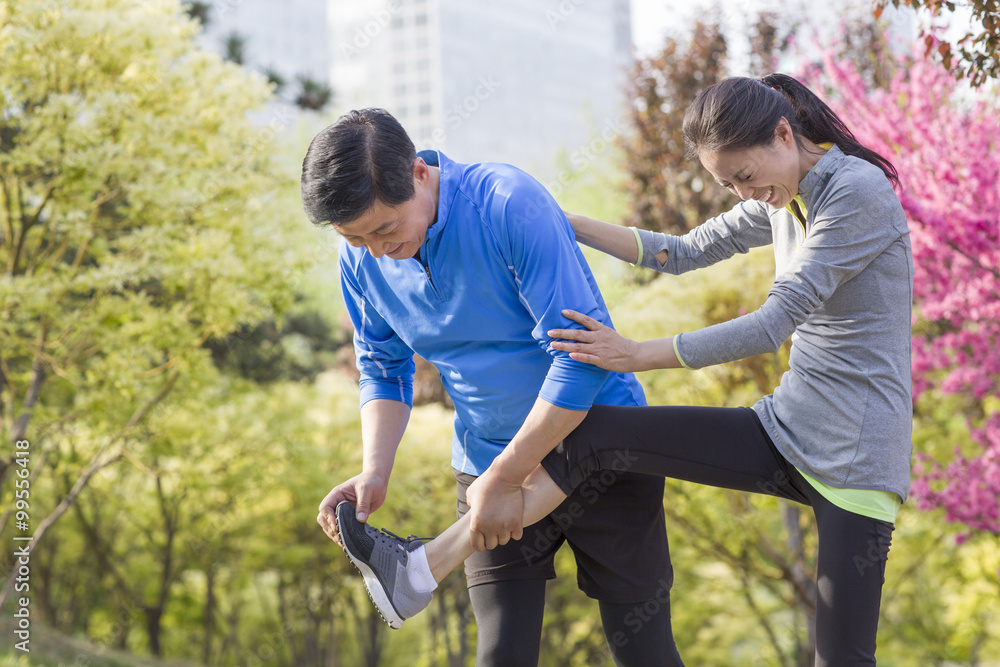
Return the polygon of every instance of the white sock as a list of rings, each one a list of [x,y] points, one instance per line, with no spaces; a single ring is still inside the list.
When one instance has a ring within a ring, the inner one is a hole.
[[[412,587],[419,592],[431,592],[437,588],[437,583],[431,571],[426,554],[424,545],[421,545],[409,553],[406,569],[409,581]]]

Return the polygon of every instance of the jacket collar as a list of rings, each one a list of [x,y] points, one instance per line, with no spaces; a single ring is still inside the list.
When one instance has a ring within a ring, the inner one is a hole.
[[[435,221],[428,229],[425,241],[425,246],[428,240],[439,234],[446,224],[451,211],[453,201],[457,191],[462,171],[460,165],[450,159],[441,152],[436,150],[423,150],[417,153],[429,166],[437,166],[440,171],[437,212]]]
[[[837,170],[846,156],[835,143],[817,162],[800,182],[798,188],[798,192],[807,208],[811,208],[812,198],[816,191],[828,181],[828,175]]]

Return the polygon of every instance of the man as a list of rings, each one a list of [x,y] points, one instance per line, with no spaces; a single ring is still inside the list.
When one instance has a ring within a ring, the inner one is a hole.
[[[362,473],[336,486],[322,501],[318,519],[331,538],[338,539],[333,515],[339,502],[349,500],[362,523],[383,504],[395,456],[412,404],[413,353],[436,365],[455,407],[452,465],[457,479],[458,513],[472,512],[473,540],[479,551],[466,561],[466,575],[478,630],[477,665],[535,665],[538,659],[546,579],[554,578],[553,553],[567,540],[576,554],[580,589],[599,601],[606,636],[619,664],[650,664],[672,646],[668,608],[661,604],[672,579],[662,509],[663,480],[624,472],[569,497],[560,510],[522,532],[520,481],[583,419],[592,404],[645,405],[642,389],[632,374],[608,373],[551,348],[547,330],[575,325],[560,314],[569,307],[611,325],[605,304],[563,212],[545,190],[528,175],[506,164],[458,164],[431,150],[418,155],[401,125],[382,109],[349,112],[314,138],[303,163],[303,205],[314,224],[330,224],[344,238],[339,251],[343,297],[354,326],[357,363],[360,373],[363,458]],[[375,601],[394,627],[428,603],[434,582],[422,588],[402,575],[385,587],[386,599]],[[656,599],[658,614],[637,616],[636,608]]]

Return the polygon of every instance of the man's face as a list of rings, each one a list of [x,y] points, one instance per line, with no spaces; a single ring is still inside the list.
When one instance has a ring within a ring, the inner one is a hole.
[[[432,178],[431,168],[421,159],[417,158],[414,163],[414,181],[415,191],[413,197],[398,206],[390,207],[378,201],[364,214],[352,221],[333,226],[351,246],[358,247],[364,246],[373,257],[378,258],[384,255],[396,260],[412,258],[419,250],[425,238],[428,228],[435,222],[437,210],[436,179]]]

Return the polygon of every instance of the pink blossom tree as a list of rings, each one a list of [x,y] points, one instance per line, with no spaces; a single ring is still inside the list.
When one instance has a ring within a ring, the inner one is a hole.
[[[836,48],[826,51],[820,64],[810,67],[803,76],[817,91],[827,90],[826,97],[861,142],[890,159],[898,170],[901,183],[899,194],[910,224],[915,269],[913,342],[912,347],[913,397],[918,419],[929,417],[935,403],[947,399],[961,406],[972,441],[954,443],[949,461],[918,453],[912,492],[920,509],[943,508],[947,520],[962,523],[970,530],[1000,534],[1000,120],[996,98],[980,94],[978,102],[962,99],[955,78],[919,45],[911,59],[901,62],[887,87],[871,89],[853,64],[836,57]]]

